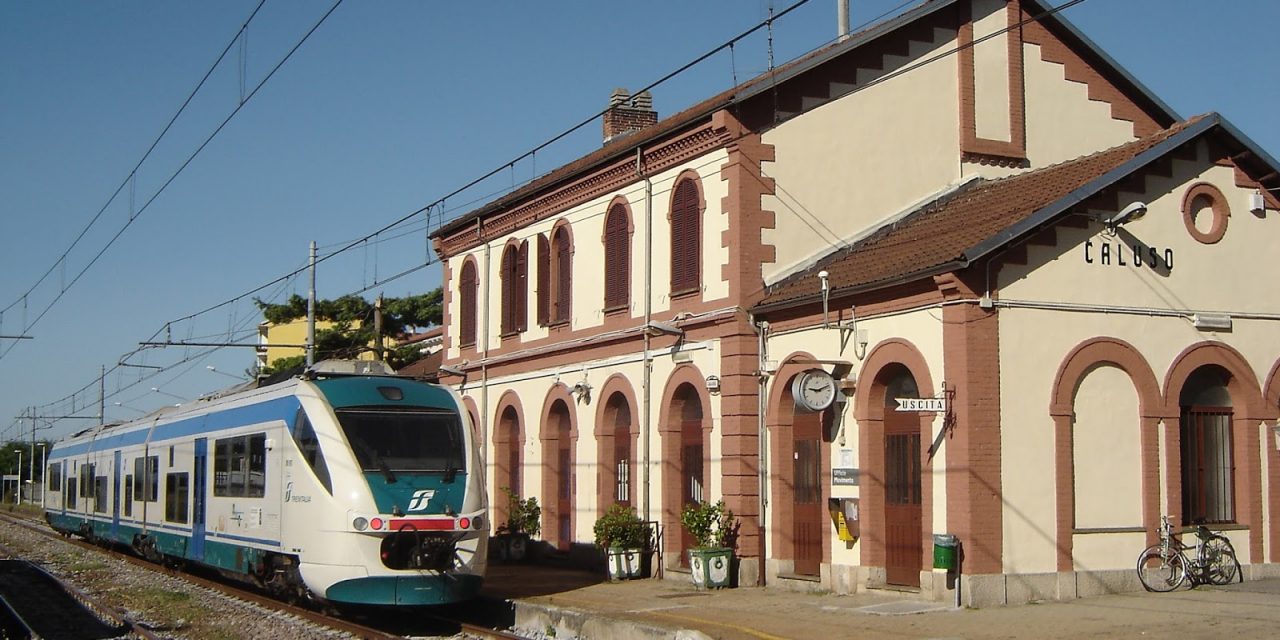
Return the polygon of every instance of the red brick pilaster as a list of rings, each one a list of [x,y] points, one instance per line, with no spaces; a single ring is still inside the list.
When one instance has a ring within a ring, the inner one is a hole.
[[[720,340],[720,393],[722,494],[727,505],[740,520],[740,528],[736,551],[740,558],[761,557],[761,532],[759,521],[759,383],[755,373],[759,361],[757,337],[743,316],[732,323],[731,332]]]
[[[1000,414],[1000,375],[998,314],[973,304],[954,304],[943,307],[944,371],[946,384],[955,390],[954,403],[955,429],[948,445],[947,476],[949,530],[958,536],[963,547],[966,572],[970,574],[995,574],[1003,571],[1003,528]],[[956,274],[935,277],[935,282],[947,300],[976,299],[975,287]],[[975,269],[976,277],[981,277],[982,269]]]
[[[728,260],[720,276],[729,282],[729,299],[738,301],[739,307],[748,308],[763,295],[762,265],[776,261],[774,246],[763,244],[761,231],[775,227],[775,214],[762,208],[762,198],[775,192],[774,179],[762,175],[762,163],[775,161],[774,146],[762,143],[760,134],[749,132],[733,114],[723,109],[712,116],[712,129],[731,141],[725,146],[729,157],[721,167],[721,179],[727,182],[728,192],[721,202],[721,212],[728,217],[726,229],[721,238],[722,246],[729,250]]]

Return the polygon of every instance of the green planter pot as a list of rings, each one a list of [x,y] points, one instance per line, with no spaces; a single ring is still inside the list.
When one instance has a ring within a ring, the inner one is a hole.
[[[700,548],[688,550],[689,563],[693,583],[698,589],[723,588],[731,586],[732,577],[733,553],[731,548]]]
[[[643,566],[645,553],[641,548],[608,548],[606,552],[608,564],[609,576],[611,580],[621,580],[643,578],[644,574]]]

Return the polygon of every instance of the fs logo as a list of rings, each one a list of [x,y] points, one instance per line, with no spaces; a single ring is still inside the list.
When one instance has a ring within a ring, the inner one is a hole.
[[[422,489],[414,492],[408,507],[407,511],[411,512],[420,511],[426,509],[428,503],[434,496],[436,490],[430,489]]]

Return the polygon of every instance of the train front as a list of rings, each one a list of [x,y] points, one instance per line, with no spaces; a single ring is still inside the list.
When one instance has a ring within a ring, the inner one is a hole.
[[[313,447],[298,438],[300,455],[316,474],[317,449],[323,449],[323,474],[328,476],[332,507],[325,509],[309,496],[301,497],[297,490],[304,483],[286,482],[287,544],[297,545],[300,577],[311,592],[330,602],[377,605],[429,605],[461,601],[477,595],[484,573],[488,534],[487,510],[480,453],[469,418],[455,394],[445,388],[397,378],[339,377],[312,381],[317,398],[300,397],[314,432]]]

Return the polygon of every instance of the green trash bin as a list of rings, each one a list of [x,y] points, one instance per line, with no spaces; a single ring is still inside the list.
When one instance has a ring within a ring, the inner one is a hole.
[[[933,567],[936,569],[944,569],[948,571],[954,571],[957,567],[957,556],[958,540],[956,536],[949,534],[935,534],[933,537],[934,542],[933,553]]]

